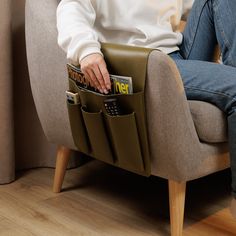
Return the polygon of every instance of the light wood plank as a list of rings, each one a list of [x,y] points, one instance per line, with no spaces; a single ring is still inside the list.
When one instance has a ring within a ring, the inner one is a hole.
[[[52,193],[51,188],[54,173],[54,169],[37,169],[21,172],[17,181],[7,185],[0,186],[0,236],[16,235],[29,236],[33,235],[42,236],[48,235],[63,236],[139,236],[166,236],[170,234],[168,199],[168,186],[167,181],[156,177],[147,178],[132,174],[95,161],[87,164],[77,169],[68,170],[63,186],[64,191],[58,194]],[[235,231],[236,223],[228,211],[231,195],[227,188],[228,178],[225,173],[191,182],[188,186],[184,232],[183,236],[233,236]]]
[[[193,236],[197,235],[206,236],[212,235],[223,236],[235,236],[236,234],[236,219],[232,217],[230,213],[228,208],[222,209],[224,210],[219,211],[212,215],[204,219],[199,221],[188,227],[186,227],[185,231],[184,236]]]
[[[19,225],[15,222],[8,219],[4,217],[5,218],[0,218],[0,236],[15,236],[13,235],[22,236],[35,236],[35,234],[34,234],[20,225]]]

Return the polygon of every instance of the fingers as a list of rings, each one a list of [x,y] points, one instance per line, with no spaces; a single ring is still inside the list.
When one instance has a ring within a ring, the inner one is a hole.
[[[82,71],[84,74],[87,81],[89,81],[89,82],[93,88],[94,87],[96,89],[98,89],[102,94],[102,90],[98,82],[97,81],[97,80],[92,70],[85,70],[87,71]]]
[[[111,84],[109,74],[107,70],[106,64],[103,58],[100,54],[91,54],[84,58],[80,63],[81,67],[81,71],[84,73],[85,77],[90,83],[90,84],[96,88],[102,93],[108,94],[108,90],[112,89],[111,88]]]
[[[107,88],[105,84],[104,78],[103,75],[100,70],[100,66],[99,68],[100,65],[96,65],[93,69],[94,69],[94,73],[96,78],[98,82],[100,87],[101,87],[102,91],[107,94],[108,93]]]
[[[99,68],[103,78],[105,85],[106,89],[109,90],[111,89],[111,82],[110,78],[106,65],[105,61],[103,59],[103,61],[100,65],[99,63]]]

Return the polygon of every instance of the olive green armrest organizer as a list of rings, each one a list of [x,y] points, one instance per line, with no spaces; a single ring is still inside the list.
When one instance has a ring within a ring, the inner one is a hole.
[[[111,44],[102,44],[102,49],[108,69],[109,73],[117,75],[128,76],[132,77],[133,85],[133,94],[127,94],[105,95],[92,92],[79,88],[73,80],[69,79],[69,87],[70,91],[79,92],[80,103],[76,105],[68,103],[68,109],[72,133],[75,144],[78,150],[99,160],[142,175],[150,176],[151,172],[146,123],[146,118],[144,98],[144,93],[147,68],[147,63],[149,55],[152,49]],[[125,115],[111,116],[106,112],[104,105],[104,100],[112,97],[116,97],[123,110]]]

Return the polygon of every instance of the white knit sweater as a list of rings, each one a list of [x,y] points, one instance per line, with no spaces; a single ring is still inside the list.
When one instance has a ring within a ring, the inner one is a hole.
[[[58,42],[67,54],[67,58],[75,64],[79,63],[80,60],[86,56],[93,53],[101,53],[100,48],[100,42],[108,42],[146,47],[156,48],[168,54],[174,51],[178,50],[178,46],[182,41],[182,34],[176,30],[183,12],[191,7],[193,0],[62,0],[59,5],[57,11]]]

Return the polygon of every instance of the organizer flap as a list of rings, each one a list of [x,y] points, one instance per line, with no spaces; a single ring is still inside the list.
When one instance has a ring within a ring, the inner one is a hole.
[[[131,46],[117,44],[105,43],[101,43],[101,49],[103,54],[110,74],[113,74],[132,77],[133,82],[133,86],[134,92],[144,91],[145,85],[146,76],[148,59],[150,52],[155,49],[146,48]]]

